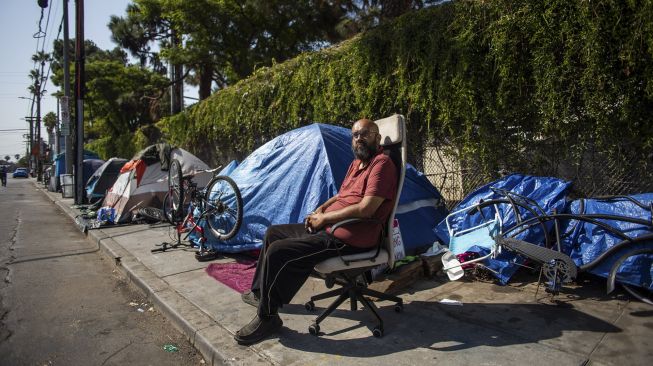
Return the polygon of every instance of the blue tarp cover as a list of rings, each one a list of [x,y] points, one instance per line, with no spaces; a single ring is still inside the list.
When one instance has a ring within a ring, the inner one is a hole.
[[[620,243],[623,239],[592,223],[575,220],[571,220],[562,226],[563,232],[568,233],[563,239],[563,251],[569,255],[578,266],[588,264],[611,247]],[[644,209],[625,198],[614,198],[609,200],[599,199],[583,199],[584,210],[581,210],[581,200],[574,200],[568,207],[567,213],[574,214],[601,214],[623,216],[651,221],[651,209]],[[633,285],[647,288],[653,290],[652,278],[653,274],[653,255],[639,255],[630,258],[624,262],[618,271],[617,280]],[[631,238],[635,238],[644,234],[652,234],[651,227],[638,224],[615,220],[599,219],[603,222],[617,229]],[[615,261],[630,249],[642,247],[653,247],[653,241],[630,245],[625,249],[615,253],[601,262],[598,266],[594,268],[589,272],[607,278]],[[653,203],[653,192],[630,196],[634,199],[650,207]]]
[[[64,174],[72,174],[72,172],[68,173],[66,171],[65,157],[65,153],[61,153],[56,156],[54,160],[55,164],[55,176],[59,177],[57,176]],[[99,159],[99,156],[93,152],[88,150],[84,150],[83,158],[84,160],[89,159]],[[86,182],[86,180],[83,181]]]
[[[545,213],[551,214],[554,209],[558,212],[562,212],[565,207],[565,197],[571,184],[570,182],[550,177],[539,177],[517,174],[512,174],[478,188],[463,199],[452,211],[453,212],[474,206],[480,202],[505,197],[495,192],[490,188],[503,189],[526,197],[536,202]],[[495,259],[488,259],[486,262],[489,268],[497,272],[496,276],[502,284],[506,284],[518,268],[520,258],[512,253],[505,251]],[[469,214],[464,211],[450,218],[450,223],[455,233],[476,226],[493,218],[491,209],[485,208],[482,215],[477,213]],[[534,244],[544,245],[545,239],[541,226],[537,225],[515,237]],[[502,220],[502,232],[514,226],[516,222],[515,211],[507,204],[498,205],[499,214]],[[435,229],[435,233],[443,244],[448,245],[450,239],[446,224],[443,219]],[[473,247],[469,249],[482,255],[488,253],[486,248]],[[526,220],[535,216],[525,210],[521,210],[522,219]],[[551,230],[552,225],[550,222],[546,229]]]
[[[236,182],[241,192],[244,203],[243,225],[235,237],[225,242],[218,241],[212,237],[209,230],[205,230],[208,245],[219,251],[228,252],[240,252],[260,248],[265,231],[271,224],[301,223],[305,216],[329,198],[336,194],[353,158],[351,147],[351,133],[349,129],[317,123],[288,132],[273,139],[255,151],[238,165],[234,161],[222,170],[219,175],[228,175]],[[432,228],[447,214],[441,196],[426,178],[411,166],[407,166],[406,176],[397,214],[406,252],[410,254],[426,250],[437,239]]]

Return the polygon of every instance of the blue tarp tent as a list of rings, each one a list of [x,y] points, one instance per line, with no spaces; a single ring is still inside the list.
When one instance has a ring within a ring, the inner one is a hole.
[[[215,250],[226,252],[241,252],[260,248],[265,231],[271,224],[301,223],[306,215],[337,192],[353,156],[351,149],[351,133],[349,129],[323,124],[313,124],[289,132],[275,138],[255,151],[238,165],[232,163],[219,174],[230,176],[237,184],[241,192],[244,204],[243,226],[235,237],[225,242],[218,241],[212,237],[209,230],[205,230],[208,239],[207,244]],[[433,228],[445,215],[446,211],[440,194],[422,174],[409,165],[399,205],[397,215],[407,255],[425,251],[436,239]]]
[[[504,197],[496,192],[491,188],[509,191],[533,200],[546,213],[550,214],[555,210],[560,213],[564,210],[566,202],[565,197],[572,183],[570,182],[550,177],[539,177],[517,174],[513,174],[487,184],[477,189],[465,197],[451,212],[455,212],[474,206],[480,202]],[[507,283],[518,267],[515,263],[520,260],[512,253],[505,251],[495,259],[487,259],[488,266],[503,284]],[[493,212],[487,208],[483,210],[483,215],[475,213],[471,214],[466,210],[450,217],[450,226],[457,232],[474,227],[492,218]],[[543,245],[545,237],[541,227],[536,225],[515,237],[534,244]],[[501,218],[503,231],[515,225],[516,221],[515,213],[507,203],[497,206]],[[445,220],[437,225],[435,231],[442,244],[449,245],[450,237]],[[519,212],[524,220],[534,217],[530,212],[523,210]],[[487,253],[487,249],[472,247],[469,251],[477,252],[482,255]],[[552,224],[547,223],[547,230],[551,230]]]
[[[624,238],[618,237],[597,225],[589,222],[572,220],[562,225],[561,231],[565,233],[563,237],[563,251],[569,255],[579,267],[591,262],[612,247],[622,242]],[[631,217],[651,222],[653,202],[653,192],[630,196],[648,208],[643,208],[624,197],[609,199],[584,199],[571,202],[566,213],[573,214],[599,214]],[[617,281],[653,290],[653,255],[639,255],[628,258],[621,266],[617,273]],[[608,257],[595,267],[590,270],[591,273],[607,278],[611,268],[618,258],[630,250],[642,247],[653,248],[653,240],[636,244],[632,244]],[[653,233],[650,226],[615,220],[599,219],[599,221],[605,223],[631,238]]]
[[[72,172],[66,172],[65,153],[61,153],[56,156],[54,160],[55,164],[55,174],[57,177],[62,174],[72,174]],[[84,150],[83,160],[90,159],[99,159],[98,155],[92,151]]]
[[[59,191],[60,185],[60,175],[65,174],[72,174],[72,172],[66,172],[65,153],[59,153],[54,159],[54,170],[53,175],[50,179],[50,183],[48,189],[51,191]],[[92,159],[99,159],[99,157],[96,153],[86,150],[84,150],[83,160]],[[88,179],[93,172],[92,172],[87,176],[84,174]],[[86,180],[83,181],[86,182]]]

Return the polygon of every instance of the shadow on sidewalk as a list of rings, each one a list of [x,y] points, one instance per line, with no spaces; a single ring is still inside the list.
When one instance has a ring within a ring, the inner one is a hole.
[[[595,339],[589,339],[587,333],[583,334],[581,339],[573,339],[580,344],[592,343],[599,340],[604,333],[620,333],[621,329],[601,319],[582,312],[567,304],[563,306],[536,304],[506,304],[466,303],[462,306],[450,306],[428,301],[415,301],[405,305],[402,314],[395,314],[392,306],[384,306],[380,308],[380,314],[384,320],[385,335],[382,339],[373,337],[371,332],[361,338],[341,339],[349,335],[358,336],[362,333],[354,330],[361,327],[373,328],[375,324],[371,315],[366,311],[358,311],[336,310],[332,316],[321,323],[322,335],[318,337],[299,332],[294,329],[284,328],[278,342],[289,348],[308,352],[325,353],[353,357],[371,357],[391,354],[418,348],[426,348],[443,352],[464,350],[482,346],[499,347],[521,344],[535,343],[560,337],[566,332],[582,332],[597,333]],[[284,306],[282,313],[308,314],[300,305]],[[339,330],[338,325],[343,323],[342,318],[361,322],[356,325]],[[307,328],[314,318],[305,324]],[[316,316],[324,308],[319,308]]]

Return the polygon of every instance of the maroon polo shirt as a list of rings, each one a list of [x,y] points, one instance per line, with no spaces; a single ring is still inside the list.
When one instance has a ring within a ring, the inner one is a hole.
[[[391,159],[382,153],[378,153],[365,168],[359,169],[361,161],[356,159],[352,162],[338,193],[336,201],[326,208],[325,212],[335,211],[360,202],[366,196],[376,196],[386,198],[372,217],[385,223],[391,213],[397,189],[397,169]],[[382,224],[364,223],[359,223],[342,226],[336,231],[334,236],[353,247],[368,248],[375,246],[380,238]],[[330,224],[326,231],[331,232]]]

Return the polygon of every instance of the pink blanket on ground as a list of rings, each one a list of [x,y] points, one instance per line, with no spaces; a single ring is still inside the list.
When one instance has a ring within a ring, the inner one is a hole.
[[[206,271],[209,275],[225,285],[241,293],[243,293],[250,289],[256,268],[256,260],[241,260],[241,261],[230,263],[211,263],[206,269]]]

